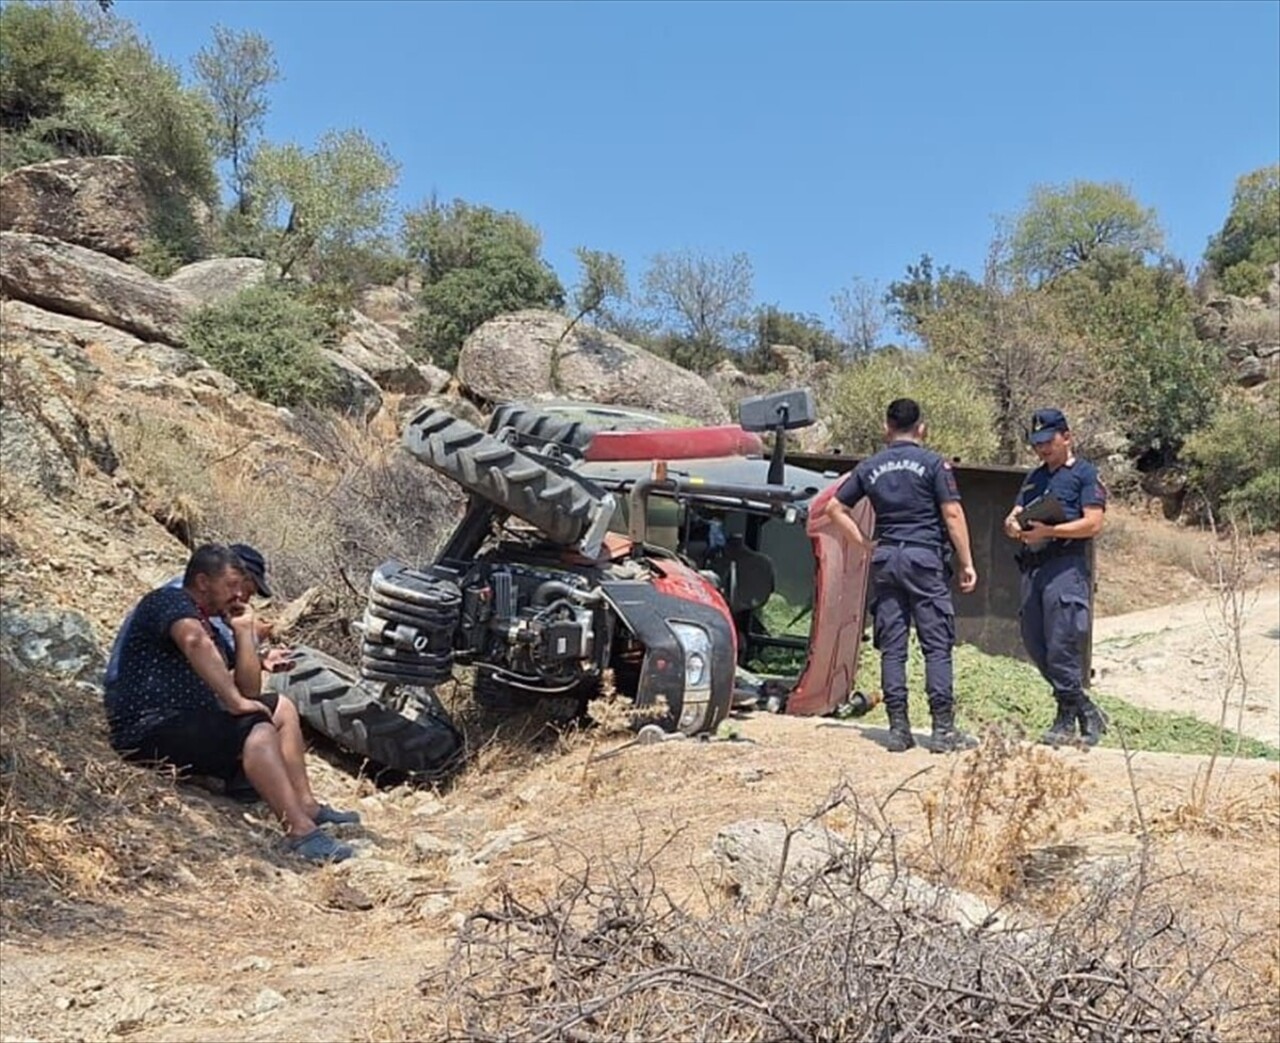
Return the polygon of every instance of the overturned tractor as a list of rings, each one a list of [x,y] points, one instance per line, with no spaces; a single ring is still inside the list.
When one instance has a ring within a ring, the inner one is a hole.
[[[812,396],[805,390],[745,399],[737,426],[672,428],[653,415],[580,404],[500,407],[484,431],[436,407],[423,408],[407,422],[403,445],[417,459],[457,483],[468,495],[464,514],[438,553],[427,563],[386,562],[372,574],[364,616],[358,673],[304,648],[297,668],[271,682],[295,702],[309,725],[382,766],[413,773],[433,771],[456,752],[459,740],[433,690],[460,666],[472,669],[474,699],[493,712],[510,713],[539,702],[566,717],[581,714],[607,675],[641,718],[690,736],[715,729],[737,703],[802,714],[828,713],[851,694],[862,633],[867,563],[827,527],[821,512],[839,477],[785,464],[786,432],[814,421]],[[774,435],[767,453],[761,434]]]

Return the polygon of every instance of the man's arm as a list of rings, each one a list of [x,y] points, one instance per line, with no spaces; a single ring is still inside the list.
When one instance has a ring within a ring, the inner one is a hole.
[[[228,712],[238,715],[254,712],[261,713],[266,711],[263,704],[246,698],[241,694],[216,645],[198,620],[188,617],[174,621],[168,633],[187,659],[196,673],[214,692],[219,701]]]
[[[254,700],[262,691],[262,663],[258,649],[257,634],[257,622],[252,608],[246,604],[240,604],[236,615],[228,617],[228,622],[234,637],[234,678],[236,686],[242,695]]]
[[[970,593],[976,588],[978,577],[973,560],[966,516],[960,501],[954,500],[941,504],[941,513],[947,528],[950,540],[958,558],[959,580],[959,587],[962,593]]]
[[[827,505],[824,512],[827,519],[840,530],[855,547],[868,552],[874,550],[874,544],[861,529],[855,521],[850,508],[833,496]]]
[[[1105,514],[1103,506],[1089,505],[1084,507],[1082,517],[1071,521],[1051,525],[1038,522],[1032,522],[1029,529],[1019,532],[1019,537],[1027,541],[1043,540],[1048,538],[1067,539],[1090,539],[1095,537],[1102,531]]]

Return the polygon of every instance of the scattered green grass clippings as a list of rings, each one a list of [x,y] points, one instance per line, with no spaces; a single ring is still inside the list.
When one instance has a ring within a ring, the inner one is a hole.
[[[1009,657],[989,655],[967,644],[955,648],[954,667],[958,723],[974,731],[994,721],[1019,726],[1030,736],[1037,736],[1051,725],[1056,708],[1049,688],[1032,665]],[[1280,760],[1280,749],[1265,742],[1236,734],[1186,714],[1144,709],[1119,698],[1095,691],[1090,695],[1103,709],[1111,723],[1101,745],[1157,752],[1230,755],[1238,751],[1240,757]],[[924,662],[913,634],[908,661],[909,706],[913,726],[927,725],[930,718],[924,687]],[[879,654],[865,641],[859,666],[858,686],[864,691],[879,690]],[[870,724],[888,720],[882,706],[862,718]]]

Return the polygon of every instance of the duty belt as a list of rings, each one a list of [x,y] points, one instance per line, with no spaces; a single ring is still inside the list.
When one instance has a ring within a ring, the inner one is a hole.
[[[1055,558],[1077,556],[1083,559],[1086,557],[1086,541],[1067,541],[1055,541],[1045,548],[1034,552],[1024,548],[1015,553],[1015,560],[1022,572],[1029,572]]]

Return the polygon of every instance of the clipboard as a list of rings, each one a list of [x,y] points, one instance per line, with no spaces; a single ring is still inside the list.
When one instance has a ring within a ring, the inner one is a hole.
[[[1052,494],[1045,494],[1026,505],[1018,516],[1019,525],[1024,530],[1030,529],[1030,523],[1038,521],[1050,525],[1061,524],[1067,520],[1065,510],[1061,502]]]

